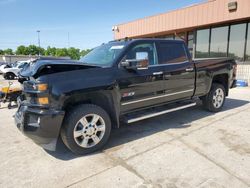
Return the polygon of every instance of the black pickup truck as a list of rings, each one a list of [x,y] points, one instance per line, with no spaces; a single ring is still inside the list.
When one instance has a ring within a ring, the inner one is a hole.
[[[48,150],[55,150],[57,141],[60,136],[67,147],[73,152],[79,154],[85,154],[98,150],[103,147],[108,140],[112,128],[118,128],[121,122],[131,123],[155,116],[164,114],[196,105],[196,100],[202,100],[205,108],[210,111],[217,112],[221,110],[231,87],[235,87],[236,65],[235,60],[226,58],[218,59],[208,59],[193,61],[184,41],[156,39],[133,39],[135,40],[113,41],[102,45],[94,49],[79,61],[50,59],[39,59],[22,71],[19,80],[23,85],[23,93],[20,98],[18,110],[15,115],[16,124],[19,129],[36,143]]]

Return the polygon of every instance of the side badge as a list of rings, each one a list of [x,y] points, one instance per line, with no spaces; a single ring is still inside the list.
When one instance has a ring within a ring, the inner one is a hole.
[[[127,93],[123,93],[122,97],[130,97],[135,95],[135,92],[131,92]]]

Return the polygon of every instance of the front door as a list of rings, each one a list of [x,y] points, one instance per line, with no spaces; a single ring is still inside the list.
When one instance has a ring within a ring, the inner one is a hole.
[[[123,61],[127,60],[136,59],[137,52],[142,52],[148,54],[149,66],[147,69],[137,70],[130,70],[123,67],[119,67],[118,74],[118,79],[117,81],[119,86],[121,99],[120,104],[121,112],[123,113],[127,111],[134,110],[153,105],[157,104],[157,100],[154,100],[154,98],[160,95],[164,92],[163,85],[163,75],[160,67],[157,67],[158,61],[155,43],[148,42],[144,43],[138,43],[132,46],[128,52],[123,59]]]

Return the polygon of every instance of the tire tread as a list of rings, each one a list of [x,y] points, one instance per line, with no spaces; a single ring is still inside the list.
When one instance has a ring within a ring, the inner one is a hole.
[[[81,155],[91,153],[98,150],[102,148],[108,140],[110,134],[111,128],[111,121],[109,116],[105,110],[98,106],[93,104],[81,104],[72,109],[67,112],[65,119],[62,126],[61,133],[61,137],[63,142],[73,153]],[[90,148],[82,148],[75,143],[74,139],[71,134],[71,129],[75,126],[74,122],[79,121],[78,117],[91,112],[94,113],[100,113],[105,122],[106,129],[105,134],[102,140],[97,145]]]
[[[208,94],[202,98],[203,105],[205,109],[211,112],[217,112],[221,111],[222,108],[224,104],[225,100],[225,87],[221,84],[217,83],[213,83],[210,90]],[[222,88],[222,89],[224,92],[224,100],[222,106],[220,108],[216,108],[214,107],[212,102],[213,96],[214,91],[218,88]]]

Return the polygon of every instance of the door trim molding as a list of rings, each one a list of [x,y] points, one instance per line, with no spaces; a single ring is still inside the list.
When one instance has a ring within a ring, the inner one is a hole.
[[[180,94],[189,92],[193,92],[194,90],[195,89],[192,89],[188,90],[184,90],[179,92],[175,92],[173,93],[161,95],[159,96],[151,97],[143,99],[136,100],[127,102],[121,103],[122,106],[132,104],[146,101],[160,98],[171,96]]]

